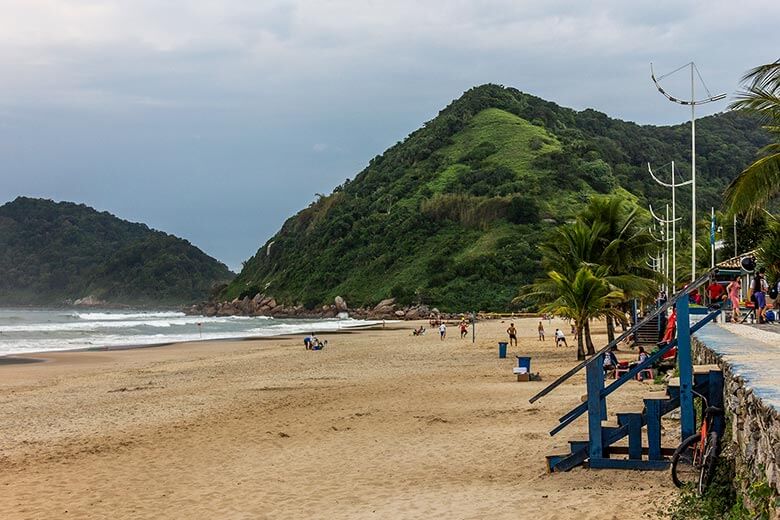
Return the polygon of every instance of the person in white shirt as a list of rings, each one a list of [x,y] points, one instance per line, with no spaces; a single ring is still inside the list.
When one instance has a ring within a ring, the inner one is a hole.
[[[568,347],[564,333],[559,329],[555,329],[555,336],[556,346],[560,346],[562,342],[563,346]]]
[[[443,341],[445,339],[446,335],[446,325],[442,322],[439,327],[440,337],[440,339]]]

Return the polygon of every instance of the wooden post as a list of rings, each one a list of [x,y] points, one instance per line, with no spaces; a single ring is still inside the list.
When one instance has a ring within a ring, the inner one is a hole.
[[[648,442],[648,460],[663,460],[661,448],[661,415],[660,411],[661,403],[658,399],[647,399],[644,401],[646,408],[647,434]]]
[[[680,376],[680,397],[681,419],[681,439],[685,439],[694,434],[695,422],[692,390],[693,386],[693,376],[690,331],[689,308],[689,302],[686,296],[677,301],[677,317],[678,361]]]
[[[604,398],[600,396],[604,386],[603,353],[598,358],[598,360],[587,365],[586,371],[589,437],[589,456],[590,460],[599,459],[603,458],[602,429],[601,421],[606,418],[606,404]]]

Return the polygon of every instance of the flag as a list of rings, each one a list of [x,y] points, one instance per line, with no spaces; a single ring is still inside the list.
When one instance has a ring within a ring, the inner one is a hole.
[[[713,214],[711,215],[710,236],[710,243],[713,247],[714,246],[716,239],[715,241],[716,227],[716,222],[715,215]]]

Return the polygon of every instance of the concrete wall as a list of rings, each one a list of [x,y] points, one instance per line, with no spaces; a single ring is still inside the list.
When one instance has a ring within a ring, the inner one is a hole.
[[[722,368],[724,376],[724,401],[726,412],[731,420],[732,449],[736,455],[737,474],[746,476],[742,483],[743,487],[754,481],[766,480],[778,495],[780,492],[780,414],[773,406],[764,404],[740,375],[735,375],[726,361],[693,337],[693,358],[695,364],[717,364]]]

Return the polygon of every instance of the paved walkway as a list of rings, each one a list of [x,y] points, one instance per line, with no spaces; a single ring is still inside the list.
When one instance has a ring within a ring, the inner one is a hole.
[[[742,377],[748,387],[752,388],[755,394],[760,397],[765,404],[773,406],[775,410],[780,411],[780,325],[755,325],[723,323],[725,324],[709,324],[694,335],[709,348],[720,355],[732,368],[733,373]]]

